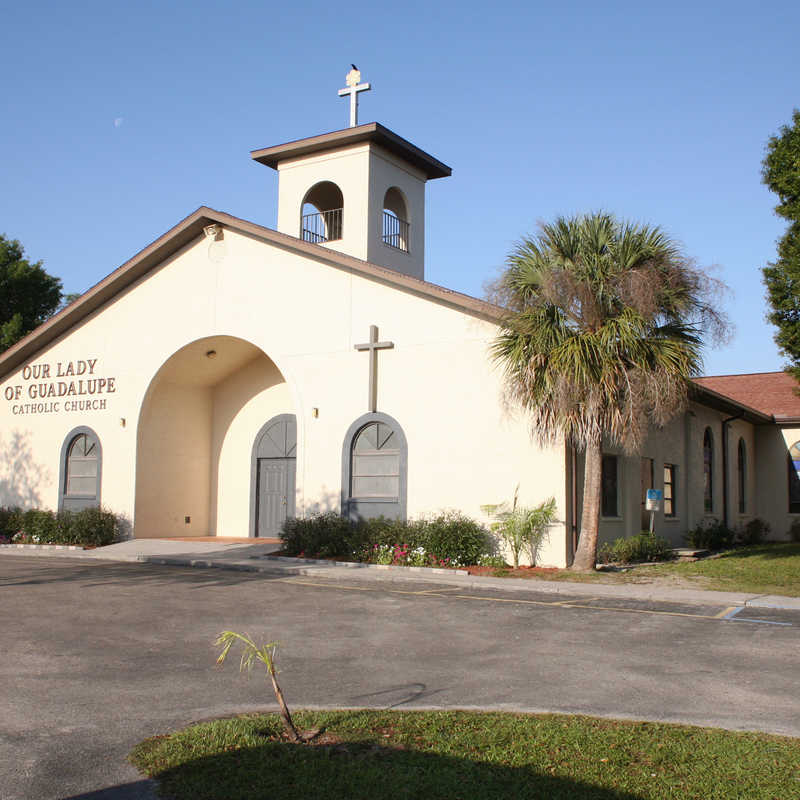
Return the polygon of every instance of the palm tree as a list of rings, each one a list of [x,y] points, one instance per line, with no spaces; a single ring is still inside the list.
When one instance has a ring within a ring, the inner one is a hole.
[[[660,228],[621,222],[607,213],[593,213],[544,224],[535,238],[524,238],[507,258],[507,269],[491,288],[494,299],[505,309],[499,334],[492,345],[492,357],[503,368],[508,398],[529,412],[533,435],[543,446],[565,441],[586,453],[580,538],[572,569],[589,571],[595,568],[601,500],[601,456],[603,443],[622,446],[626,453],[637,452],[650,425],[663,425],[685,405],[690,377],[699,373],[703,337],[710,334],[722,339],[727,329],[724,317],[711,304],[714,293],[723,286],[703,273]]]

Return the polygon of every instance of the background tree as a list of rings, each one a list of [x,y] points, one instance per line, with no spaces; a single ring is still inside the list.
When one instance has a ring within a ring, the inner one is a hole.
[[[762,166],[763,181],[781,200],[775,208],[777,214],[789,221],[789,228],[778,242],[778,259],[763,269],[763,277],[772,311],[768,316],[769,321],[777,327],[775,341],[782,353],[790,359],[790,371],[800,381],[800,109],[793,112],[793,125],[782,127],[780,134],[770,139]]]
[[[58,309],[62,298],[62,285],[61,280],[48,274],[44,269],[41,262],[32,263],[24,258],[24,250],[19,242],[0,235],[0,352],[4,351],[45,321]]]
[[[702,338],[708,334],[724,337],[727,323],[711,302],[721,285],[699,270],[659,228],[619,222],[609,214],[597,213],[545,223],[536,238],[524,238],[507,258],[507,269],[489,290],[493,299],[506,309],[499,334],[492,346],[492,356],[504,369],[508,398],[529,412],[533,435],[544,446],[563,440],[585,452],[583,500],[579,542],[572,568],[579,570],[595,569],[601,501],[601,458],[603,443],[621,446],[627,453],[637,452],[651,424],[664,425],[686,402],[689,378],[700,370]]]

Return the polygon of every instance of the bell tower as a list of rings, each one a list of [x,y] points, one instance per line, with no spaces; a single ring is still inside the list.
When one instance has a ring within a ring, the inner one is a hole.
[[[278,171],[279,185],[277,231],[419,278],[424,278],[424,241],[425,185],[427,180],[449,176],[452,169],[378,123],[357,124],[358,93],[370,89],[370,84],[360,83],[360,72],[354,68],[347,76],[348,88],[339,91],[340,96],[350,96],[350,128],[250,152],[253,159]]]

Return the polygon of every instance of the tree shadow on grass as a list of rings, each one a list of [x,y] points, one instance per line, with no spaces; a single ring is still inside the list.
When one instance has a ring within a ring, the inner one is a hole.
[[[375,744],[369,741],[353,741],[339,744],[299,745],[271,741],[259,747],[195,759],[153,775],[160,783],[163,795],[178,800],[250,800],[279,797],[283,800],[323,797],[327,800],[391,800],[424,798],[428,800],[462,800],[524,798],[547,800],[641,800],[641,796],[556,776],[529,766],[504,766],[450,756]]]
[[[769,560],[786,558],[791,557],[800,557],[800,543],[788,543],[785,542],[776,544],[757,545],[745,548],[739,548],[735,550],[721,555],[719,560],[732,559],[741,559],[745,558],[758,557],[764,560]]]

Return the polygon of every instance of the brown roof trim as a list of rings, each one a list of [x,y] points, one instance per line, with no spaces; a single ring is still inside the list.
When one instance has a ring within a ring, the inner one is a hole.
[[[754,424],[770,424],[775,421],[772,415],[765,414],[726,396],[692,381],[689,395],[691,399],[732,416],[741,415],[741,418]]]
[[[252,151],[251,158],[276,170],[281,162],[321,152],[329,151],[360,143],[371,142],[377,144],[421,170],[428,179],[447,177],[453,174],[451,168],[388,129],[375,122]]]
[[[129,286],[200,235],[206,225],[215,223],[325,263],[333,267],[353,272],[491,322],[499,320],[502,312],[499,307],[473,297],[331,250],[206,207],[201,207],[119,267],[68,306],[0,355],[0,379],[30,361],[36,353],[67,332],[75,325],[108,302]]]

